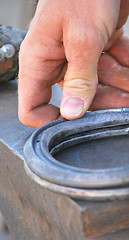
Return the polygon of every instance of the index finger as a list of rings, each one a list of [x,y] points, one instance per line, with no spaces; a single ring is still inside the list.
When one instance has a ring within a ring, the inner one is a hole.
[[[53,16],[53,21],[50,20],[51,16],[50,12],[48,8],[42,5],[42,1],[40,1],[40,5],[38,5],[37,11],[35,16],[31,24],[30,28],[26,37],[21,46],[19,59],[19,118],[23,124],[35,127],[39,127],[44,124],[48,122],[58,118],[59,114],[59,109],[56,107],[47,103],[50,101],[51,95],[51,86],[62,77],[64,64],[64,60],[65,56],[63,46],[60,40],[60,30],[55,16]],[[45,15],[41,12],[43,6],[46,10]]]

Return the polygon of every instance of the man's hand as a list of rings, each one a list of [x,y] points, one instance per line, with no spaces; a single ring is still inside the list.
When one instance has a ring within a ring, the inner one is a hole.
[[[98,71],[99,83],[95,97],[90,108],[90,110],[108,109],[110,108],[129,107],[129,38],[125,37],[121,37],[112,48],[101,56],[98,67]]]
[[[91,105],[95,95],[98,82],[97,69],[100,56],[103,51],[109,49],[116,40],[121,36],[122,32],[121,27],[125,22],[128,14],[129,4],[129,0],[107,0],[109,1],[101,0],[97,1],[85,0],[61,0],[63,1],[57,0],[39,0],[37,10],[27,35],[21,46],[20,54],[19,89],[19,118],[24,124],[35,127],[39,127],[44,124],[58,118],[60,114],[64,117],[71,120],[81,117]],[[63,83],[63,93],[60,110],[56,107],[49,104],[51,96],[51,86],[58,82]]]

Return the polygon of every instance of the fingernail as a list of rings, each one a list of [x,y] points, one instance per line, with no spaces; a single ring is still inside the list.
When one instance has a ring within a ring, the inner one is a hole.
[[[62,115],[67,116],[74,116],[74,117],[78,116],[83,112],[84,108],[84,101],[82,99],[78,98],[68,98],[64,103],[61,110],[62,110],[61,113],[62,111]]]

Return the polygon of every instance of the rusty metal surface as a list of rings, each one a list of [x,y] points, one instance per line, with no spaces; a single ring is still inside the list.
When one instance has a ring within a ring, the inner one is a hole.
[[[26,34],[26,31],[24,31],[17,29],[12,28],[7,26],[1,25],[0,26],[0,49],[2,52],[2,48],[4,48],[8,45],[6,44],[11,44],[15,49],[15,53],[11,58],[9,57],[6,58],[6,54],[5,53],[5,57],[1,58],[1,52],[0,54],[1,61],[0,62],[0,82],[2,82],[14,79],[16,76],[18,72],[18,56],[20,45],[24,38]]]
[[[17,117],[17,81],[9,81],[0,85],[0,167],[0,210],[5,218],[10,230],[14,235],[16,240],[94,240],[122,240],[128,240],[127,235],[128,237],[129,215],[129,200],[98,202],[79,201],[66,196],[54,193],[50,191],[31,180],[31,179],[26,173],[24,169],[23,158],[23,147],[29,136],[33,133],[34,129],[23,126],[19,121]]]
[[[129,227],[128,229],[124,229],[120,231],[114,231],[105,235],[105,233],[103,236],[99,236],[99,237],[92,240],[128,240],[129,238]]]

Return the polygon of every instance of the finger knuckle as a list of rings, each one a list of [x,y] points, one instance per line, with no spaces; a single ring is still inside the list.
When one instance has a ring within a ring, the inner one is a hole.
[[[20,122],[24,125],[28,126],[29,124],[29,123],[28,119],[27,114],[23,114],[19,113],[18,116]]]
[[[73,89],[71,90],[75,93],[80,93],[84,95],[86,95],[84,94],[88,92],[90,93],[94,92],[95,88],[96,90],[96,85],[97,85],[95,81],[93,81],[90,79],[80,79],[82,80],[77,79],[73,79],[71,80],[66,80],[64,84],[64,87],[70,90]]]

